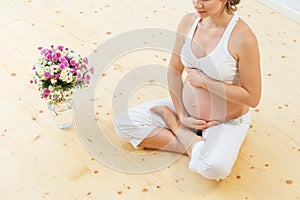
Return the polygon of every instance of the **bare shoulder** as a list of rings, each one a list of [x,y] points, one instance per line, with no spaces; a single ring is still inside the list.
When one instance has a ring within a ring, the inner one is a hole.
[[[239,60],[246,55],[249,55],[255,52],[259,52],[258,46],[258,42],[255,34],[247,23],[240,18],[234,28],[231,34],[229,41],[228,47],[229,51],[233,57],[237,60]]]
[[[232,39],[234,39],[234,40],[239,47],[242,47],[246,45],[257,45],[257,39],[255,34],[248,24],[243,20],[240,18],[238,21],[238,22],[233,30],[232,35]]]
[[[181,19],[179,23],[177,28],[177,32],[184,35],[185,37],[192,26],[197,16],[197,14],[195,13],[190,13],[185,15],[181,18]]]
[[[176,54],[179,54],[184,44],[189,31],[197,16],[195,13],[191,13],[182,17],[179,23],[178,24],[176,32],[176,37],[174,46],[173,51],[178,53]]]

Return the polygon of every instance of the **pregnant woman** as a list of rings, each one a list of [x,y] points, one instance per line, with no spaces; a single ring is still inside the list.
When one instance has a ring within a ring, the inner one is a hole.
[[[183,17],[178,26],[174,50],[169,63],[168,81],[171,98],[161,99],[133,107],[119,114],[115,120],[116,131],[120,137],[128,141],[135,147],[143,147],[164,150],[186,154],[190,157],[189,168],[207,178],[219,180],[227,177],[230,173],[250,125],[250,114],[249,107],[256,107],[260,101],[261,93],[261,83],[260,60],[258,45],[255,35],[246,23],[234,12],[240,0],[192,0],[196,12]],[[184,70],[187,75],[184,82],[182,77]],[[196,134],[201,130],[203,134]]]

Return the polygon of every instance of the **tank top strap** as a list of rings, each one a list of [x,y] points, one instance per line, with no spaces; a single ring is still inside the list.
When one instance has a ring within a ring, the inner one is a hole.
[[[227,26],[225,31],[223,35],[223,42],[225,42],[225,47],[227,47],[227,44],[232,31],[238,21],[239,17],[237,13],[234,13],[234,14],[231,20]]]
[[[201,18],[198,16],[197,16],[189,32],[187,36],[188,39],[192,39],[193,36],[196,28]]]

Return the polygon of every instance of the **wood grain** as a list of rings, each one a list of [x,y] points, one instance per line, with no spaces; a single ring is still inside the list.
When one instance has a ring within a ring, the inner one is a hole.
[[[59,1],[1,0],[0,11],[0,53],[0,111],[0,163],[0,199],[6,200],[27,199],[35,200],[42,199],[70,199],[74,200],[95,199],[203,199],[211,200],[220,199],[300,199],[300,88],[299,79],[300,25],[291,21],[265,6],[253,0],[244,0],[239,7],[239,15],[250,24],[257,35],[260,43],[263,77],[263,96],[260,105],[254,110],[251,128],[230,176],[226,179],[219,182],[208,180],[188,170],[188,158],[184,156],[165,168],[151,173],[137,174],[129,174],[116,171],[98,162],[82,145],[75,126],[67,130],[59,130],[55,125],[44,101],[40,99],[37,89],[29,83],[31,69],[38,55],[36,47],[62,44],[72,47],[82,54],[88,55],[104,42],[121,33],[141,28],[163,28],[175,31],[179,20],[185,14],[194,11],[191,2],[175,0],[147,1],[133,0],[127,1],[115,0],[89,1],[69,0]],[[114,86],[123,75],[138,66],[153,63],[167,66],[169,53],[148,50],[126,55],[115,61],[102,77],[101,84],[96,93],[94,104],[96,120],[103,127],[108,138],[118,147],[137,152],[130,145],[120,140],[115,134],[112,122],[113,118],[111,107]],[[166,89],[156,85],[151,88],[151,84],[141,88],[133,94],[130,101],[132,105],[152,99],[167,96]]]

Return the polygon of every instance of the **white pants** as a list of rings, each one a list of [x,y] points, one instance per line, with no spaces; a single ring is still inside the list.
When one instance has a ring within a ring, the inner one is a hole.
[[[242,145],[249,128],[251,119],[250,112],[249,112],[244,115],[232,120],[213,126],[202,131],[202,135],[205,139],[205,141],[201,141],[195,144],[192,150],[189,166],[190,170],[197,172],[207,178],[217,180],[226,178],[230,173],[233,166],[237,158],[241,145]],[[156,127],[168,128],[163,118],[159,115],[153,112],[149,111],[150,107],[158,105],[167,105],[172,111],[176,113],[176,111],[172,102],[171,98],[166,98],[145,103],[128,109],[119,114],[115,119],[115,127],[116,131],[119,136],[132,144],[136,148]]]

